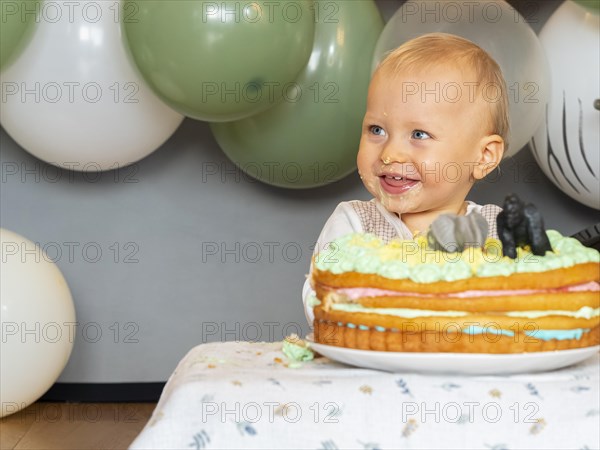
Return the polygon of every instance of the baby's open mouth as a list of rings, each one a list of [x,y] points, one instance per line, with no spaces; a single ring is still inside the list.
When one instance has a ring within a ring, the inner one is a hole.
[[[398,175],[379,175],[381,185],[383,189],[387,192],[391,194],[401,194],[411,189],[416,186],[419,182],[419,180],[409,178]]]

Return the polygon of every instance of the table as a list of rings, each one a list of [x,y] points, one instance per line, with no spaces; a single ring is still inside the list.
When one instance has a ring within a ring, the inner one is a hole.
[[[551,372],[497,376],[428,375],[415,373],[390,373],[351,367],[320,357],[292,369],[280,343],[225,342],[202,344],[192,349],[180,362],[168,381],[151,419],[129,448],[134,449],[290,448],[299,449],[426,449],[446,448],[469,449],[600,449],[599,421],[600,417],[600,360],[598,354],[578,364]]]

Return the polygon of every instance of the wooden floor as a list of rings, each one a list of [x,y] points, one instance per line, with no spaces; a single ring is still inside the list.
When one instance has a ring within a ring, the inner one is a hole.
[[[136,437],[148,421],[156,405],[155,403],[54,403],[38,402],[21,411],[0,419],[0,449],[7,449],[75,449],[79,450],[96,449],[126,449]]]

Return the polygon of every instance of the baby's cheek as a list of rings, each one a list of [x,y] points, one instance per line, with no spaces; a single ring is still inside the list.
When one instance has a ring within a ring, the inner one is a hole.
[[[367,174],[359,174],[363,183],[363,184],[370,193],[377,199],[381,200],[381,187],[379,178],[373,175]]]
[[[370,164],[368,159],[368,155],[366,155],[364,151],[359,150],[357,157],[357,165],[359,173],[359,174],[366,175],[369,171],[370,173],[371,169]]]

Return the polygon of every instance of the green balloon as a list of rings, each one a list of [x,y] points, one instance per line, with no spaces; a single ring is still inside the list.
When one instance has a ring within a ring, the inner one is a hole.
[[[577,3],[586,8],[592,12],[596,14],[600,14],[600,0],[573,0]]]
[[[313,52],[309,63],[293,85],[284,92],[284,101],[265,112],[240,121],[228,123],[212,123],[211,128],[218,143],[228,157],[250,176],[272,185],[288,188],[311,188],[341,179],[356,170],[356,156],[359,144],[371,70],[371,61],[376,43],[384,24],[373,0],[349,1],[315,1],[316,32]]]
[[[247,117],[272,107],[282,100],[282,87],[291,82],[306,65],[313,45],[315,24],[313,0],[231,1],[171,0],[165,1],[128,0],[123,3],[121,18],[124,34],[131,56],[142,75],[158,96],[174,109],[191,118],[215,122],[236,120]]]
[[[19,55],[26,46],[32,36],[37,17],[40,10],[40,4],[39,0],[0,0],[0,70],[9,66]]]

